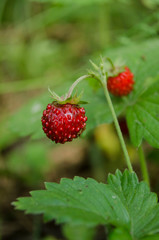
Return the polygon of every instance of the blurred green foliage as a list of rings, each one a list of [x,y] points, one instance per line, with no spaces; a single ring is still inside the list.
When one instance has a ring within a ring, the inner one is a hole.
[[[8,156],[7,163],[7,168],[10,172],[20,176],[25,182],[25,184],[33,185],[37,185],[39,182],[43,180],[44,175],[49,169],[49,163],[47,159],[47,153],[49,149],[49,146],[45,145],[45,149],[42,143],[30,142],[31,143],[26,143],[26,144],[11,152],[12,153]]]
[[[7,213],[2,215],[2,221],[9,221],[10,212],[14,210],[9,208],[10,204],[17,196],[22,195],[21,188],[25,192],[28,185],[35,187],[39,185],[48,177],[48,173],[56,172],[54,165],[49,163],[49,158],[47,153],[57,147],[43,138],[43,134],[41,130],[41,124],[38,120],[42,110],[51,99],[47,91],[48,85],[52,89],[57,89],[57,92],[62,94],[69,86],[71,82],[84,73],[89,66],[87,65],[88,59],[95,59],[101,54],[112,51],[114,55],[122,53],[120,49],[125,52],[130,51],[127,55],[128,62],[133,66],[135,61],[140,61],[134,58],[135,54],[139,55],[142,47],[147,50],[147,46],[142,43],[148,40],[150,47],[154,51],[151,56],[151,63],[157,63],[158,51],[158,40],[153,40],[158,38],[159,26],[159,0],[153,0],[48,0],[30,1],[20,0],[0,0],[0,112],[0,134],[1,132],[0,145],[1,150],[0,157],[0,180],[2,187],[2,195],[8,195],[9,202],[6,202],[7,207],[1,205],[0,210],[4,209]],[[159,185],[157,179],[158,173],[157,171],[159,152],[152,149],[148,149],[153,173],[153,180],[156,191],[159,191]],[[90,168],[86,175],[92,173],[95,177],[100,179],[102,173],[98,174],[96,169],[102,169],[103,165],[97,167],[90,162]],[[89,98],[92,102],[92,96],[87,91],[87,82],[86,85],[80,85],[86,89],[83,97]],[[93,155],[103,159],[103,153],[95,151],[95,146]],[[143,55],[142,68],[140,72],[140,78],[144,73],[144,57]],[[14,189],[15,193],[8,193],[5,189]],[[158,65],[149,70],[156,73]],[[90,112],[89,119],[92,114],[95,122],[98,118]],[[14,232],[9,236],[18,239]],[[64,235],[69,235],[72,230],[67,230]],[[109,114],[106,108],[105,113],[109,121]],[[88,130],[90,130],[95,126],[90,124]],[[119,106],[119,113],[122,108],[122,102]],[[53,153],[51,156],[53,162],[55,157]],[[2,234],[5,240],[5,238],[2,224]],[[99,91],[98,98],[102,98],[102,96]],[[136,46],[136,53],[134,53],[134,46]],[[101,118],[99,123],[105,122]],[[87,108],[92,108],[92,105],[88,105]],[[118,235],[119,240],[124,238]],[[101,104],[99,111],[104,106]],[[16,188],[11,186],[15,183]],[[135,66],[141,67],[141,64]],[[136,68],[132,70],[140,70]],[[104,165],[109,164],[108,161]],[[113,161],[111,165],[115,165]],[[103,176],[105,171],[103,168]]]
[[[67,239],[68,240],[92,240],[95,234],[95,229],[93,228],[82,225],[78,226],[64,225],[63,230],[63,232],[65,236]]]

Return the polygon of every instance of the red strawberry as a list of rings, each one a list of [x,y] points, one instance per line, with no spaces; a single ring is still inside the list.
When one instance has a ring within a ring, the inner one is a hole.
[[[124,71],[120,73],[116,76],[114,76],[108,77],[107,85],[109,92],[116,96],[125,96],[129,94],[133,89],[134,82],[133,78],[133,74],[128,67],[125,67],[125,71]]]
[[[44,110],[43,115],[41,121],[42,121],[43,129],[48,138],[49,138],[57,143],[64,143],[68,141],[70,141],[69,142],[81,135],[81,134],[84,130],[86,125],[87,117],[85,116],[85,112],[84,108],[82,108],[77,104],[72,104],[68,103],[64,104],[60,104],[55,101],[51,104],[48,104],[46,110]]]

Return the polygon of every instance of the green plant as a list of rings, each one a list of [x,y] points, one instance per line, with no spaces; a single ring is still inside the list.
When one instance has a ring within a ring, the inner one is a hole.
[[[150,235],[156,238],[155,234],[159,232],[159,206],[156,194],[151,192],[149,186],[149,178],[143,151],[141,146],[143,137],[153,146],[158,147],[159,132],[158,121],[158,107],[157,103],[158,99],[158,85],[155,79],[150,81],[148,80],[145,85],[141,85],[142,78],[135,78],[135,89],[130,96],[119,99],[118,96],[115,100],[120,102],[124,105],[129,129],[132,142],[135,146],[139,147],[139,154],[144,181],[140,183],[137,176],[133,169],[119,125],[113,104],[107,88],[108,62],[101,59],[99,66],[91,62],[95,70],[89,70],[89,73],[78,79],[73,84],[69,92],[69,98],[77,84],[87,78],[95,79],[104,90],[104,94],[108,104],[109,110],[115,125],[128,168],[122,173],[118,170],[113,174],[108,175],[107,184],[99,183],[92,179],[84,179],[76,176],[73,180],[67,179],[62,179],[60,184],[52,183],[45,183],[46,190],[31,192],[31,197],[24,198],[20,198],[14,204],[18,210],[26,210],[26,213],[43,214],[46,222],[55,218],[57,223],[64,223],[94,227],[100,224],[112,226],[123,229],[131,240],[137,240],[146,238]],[[113,235],[110,230],[108,233],[111,239]],[[146,114],[146,121],[143,120]]]
[[[126,64],[135,75],[135,88],[131,94],[124,99],[118,99],[113,96],[111,98],[122,130],[133,167],[141,180],[141,173],[139,163],[140,159],[144,179],[148,182],[149,180],[144,159],[144,151],[148,164],[152,191],[159,193],[158,167],[159,151],[147,143],[149,136],[158,139],[158,129],[153,130],[154,121],[150,116],[157,116],[158,108],[158,102],[155,95],[157,91],[159,46],[158,41],[159,24],[158,0],[38,0],[34,1],[16,0],[12,1],[6,0],[0,0],[0,7],[0,111],[0,130],[1,134],[0,141],[0,189],[1,194],[0,209],[0,239],[6,238],[5,234],[14,239],[23,238],[20,234],[24,231],[36,239],[40,238],[59,239],[56,233],[59,233],[62,226],[55,226],[53,222],[46,224],[42,224],[41,220],[31,220],[33,216],[26,216],[18,211],[13,212],[13,208],[9,205],[17,196],[25,196],[29,189],[41,189],[43,181],[59,181],[60,177],[89,176],[105,183],[109,172],[114,173],[117,168],[121,170],[125,168],[125,164],[119,142],[112,121],[112,116],[99,83],[92,79],[82,82],[77,86],[78,90],[84,89],[83,99],[90,104],[84,105],[88,118],[86,130],[82,133],[81,138],[64,145],[54,144],[44,136],[39,119],[50,98],[46,92],[48,86],[59,94],[63,95],[74,79],[78,78],[88,67],[88,58],[98,63],[99,51],[104,56],[110,57],[114,60],[122,57]],[[66,224],[63,234],[67,240],[92,239],[100,239],[101,235],[105,236],[109,234],[109,238],[120,240],[124,238],[128,240],[131,236],[128,231],[121,227],[113,228],[108,224],[106,230],[101,226],[96,228],[83,225],[75,227],[70,224]],[[132,120],[131,129],[131,142],[123,127],[128,110],[133,116],[136,125]],[[137,90],[141,91],[157,81],[150,96],[136,96]],[[155,109],[151,108],[153,100],[156,99]],[[48,226],[51,234],[43,233]],[[92,237],[91,230],[95,230],[97,236]],[[42,219],[38,216],[34,216],[33,219]],[[12,229],[6,232],[5,228],[9,229],[9,225]],[[148,238],[156,239],[151,234]],[[27,221],[31,223],[27,229]],[[15,229],[19,229],[17,237]],[[142,140],[143,146],[139,145]],[[139,143],[135,140],[139,138]],[[142,111],[140,107],[142,103]]]

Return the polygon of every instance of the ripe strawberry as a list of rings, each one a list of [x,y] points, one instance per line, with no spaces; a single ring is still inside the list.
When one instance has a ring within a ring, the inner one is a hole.
[[[108,77],[107,85],[109,92],[116,96],[125,96],[129,94],[133,89],[134,82],[133,78],[133,74],[128,67],[125,67],[125,71],[124,71],[120,73],[116,76],[112,76]]]
[[[68,141],[70,141],[69,142],[81,135],[81,134],[84,130],[86,126],[87,117],[85,116],[85,112],[84,108],[82,108],[77,104],[72,104],[68,103],[64,104],[59,104],[59,103],[55,101],[51,104],[48,104],[46,110],[43,111],[43,115],[41,119],[43,127],[43,129],[48,138],[49,138],[57,143],[62,143],[62,144]]]

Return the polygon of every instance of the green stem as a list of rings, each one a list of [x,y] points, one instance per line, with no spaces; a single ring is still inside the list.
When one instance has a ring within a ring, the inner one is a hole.
[[[66,94],[66,99],[70,97],[71,97],[71,95],[74,89],[77,85],[77,84],[83,80],[91,77],[91,75],[85,75],[81,77],[76,80],[72,85],[69,90],[67,96]]]
[[[70,97],[74,89],[77,85],[80,82],[85,79],[90,78],[94,78],[101,83],[102,86],[104,90],[104,93],[108,103],[108,105],[112,114],[114,122],[116,129],[121,145],[125,158],[128,168],[130,172],[133,172],[133,170],[129,156],[127,150],[120,128],[116,115],[113,105],[111,101],[111,99],[108,92],[107,86],[106,75],[107,74],[103,72],[104,63],[103,65],[103,60],[102,58],[102,62],[100,74],[100,78],[97,77],[91,74],[87,75],[85,75],[77,79],[72,85],[69,90],[68,94],[66,96],[67,98]],[[96,65],[95,68],[97,68]],[[94,62],[93,65],[94,67]]]
[[[104,93],[108,103],[108,105],[112,114],[114,122],[116,129],[121,145],[125,158],[128,168],[130,172],[133,172],[133,170],[130,160],[127,150],[122,134],[120,128],[116,115],[111,99],[108,92],[106,81],[104,81],[102,85],[104,90]]]
[[[147,182],[147,183],[150,187],[150,182],[149,177],[148,170],[145,157],[142,145],[140,145],[139,149],[138,147],[139,158],[141,169],[142,174],[143,178],[144,181]]]

